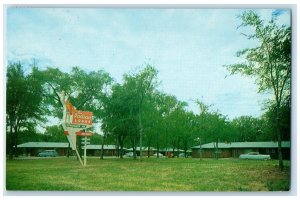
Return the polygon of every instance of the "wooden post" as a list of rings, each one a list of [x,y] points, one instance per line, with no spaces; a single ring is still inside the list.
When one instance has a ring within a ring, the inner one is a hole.
[[[86,166],[86,158],[87,144],[87,136],[85,136],[84,139],[84,166]]]

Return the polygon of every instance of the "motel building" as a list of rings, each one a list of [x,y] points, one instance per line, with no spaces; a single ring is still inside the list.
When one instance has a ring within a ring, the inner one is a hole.
[[[269,141],[267,142],[240,142],[222,143],[218,142],[218,150],[216,147],[216,143],[214,142],[206,144],[201,145],[200,149],[200,145],[192,147],[192,157],[197,158],[201,157],[200,156],[200,151],[203,158],[215,158],[217,152],[219,154],[219,158],[237,158],[242,154],[246,154],[250,152],[258,152],[261,154],[266,154],[270,155],[272,159],[278,159],[278,142]],[[290,152],[291,142],[289,141],[282,141],[282,149],[283,159],[289,160],[290,158]]]
[[[59,156],[67,156],[68,154],[68,148],[71,155],[75,155],[71,148],[69,147],[69,143],[55,142],[28,142],[26,143],[20,144],[16,147],[18,147],[19,155],[28,156],[38,156],[38,152],[39,153],[46,150],[56,150]],[[117,146],[115,145],[105,145],[103,146],[104,156],[117,156],[119,150]],[[101,152],[102,145],[93,145],[89,144],[88,146],[87,144],[87,155],[90,156],[100,156]]]

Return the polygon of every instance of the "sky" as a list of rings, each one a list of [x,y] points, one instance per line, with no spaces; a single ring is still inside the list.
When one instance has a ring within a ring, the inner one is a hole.
[[[236,51],[257,46],[257,42],[248,40],[240,33],[250,33],[250,29],[237,29],[241,22],[237,16],[246,10],[238,9],[157,9],[93,8],[35,8],[9,7],[6,11],[6,25],[5,44],[6,62],[20,61],[28,66],[35,58],[40,68],[53,67],[58,67],[63,71],[69,72],[74,66],[78,66],[87,71],[104,69],[113,77],[116,82],[121,82],[123,74],[130,72],[135,72],[139,68],[148,64],[155,66],[158,70],[159,90],[176,96],[179,100],[186,101],[189,105],[188,109],[196,113],[200,112],[194,100],[199,99],[205,103],[212,105],[211,109],[217,111],[231,119],[244,115],[258,117],[263,114],[263,102],[272,96],[268,94],[258,94],[254,79],[238,75],[231,76],[224,66],[244,61],[236,56]],[[290,10],[257,9],[256,11],[264,20],[269,20],[272,15],[276,15],[280,24],[290,25]]]

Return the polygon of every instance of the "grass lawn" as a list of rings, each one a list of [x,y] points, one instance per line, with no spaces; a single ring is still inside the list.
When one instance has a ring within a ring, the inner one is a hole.
[[[84,169],[75,158],[62,158],[15,160],[6,160],[6,189],[16,191],[22,190],[49,191],[163,191],[167,192],[176,191],[284,191],[289,190],[290,180],[290,171],[289,162],[285,163],[288,167],[282,172],[277,169],[278,161],[262,161],[230,159],[222,159],[218,160],[210,159],[201,160],[193,158],[179,158],[169,159],[143,158],[143,160],[123,159],[107,159],[91,158],[87,160],[87,165]]]

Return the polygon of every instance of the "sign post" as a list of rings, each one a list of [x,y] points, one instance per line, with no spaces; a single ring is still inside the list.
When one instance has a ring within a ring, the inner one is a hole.
[[[85,136],[84,139],[84,166],[86,166],[86,155],[87,141],[87,136]]]
[[[86,129],[92,127],[92,117],[93,113],[92,112],[76,110],[76,108],[68,101],[68,97],[67,96],[66,97],[64,91],[60,96],[60,100],[63,106],[63,114],[62,125],[64,130],[64,134],[66,135],[72,149],[73,150],[75,150],[77,156],[81,164],[81,165],[86,166],[86,155],[87,137],[93,135],[93,133],[91,132],[85,132]],[[84,136],[84,142],[85,140],[84,149],[84,162],[82,162],[82,160],[78,152],[76,145],[76,141],[77,135],[82,136]]]
[[[79,133],[80,132],[76,133],[77,135],[84,136],[83,138],[82,136],[82,142],[84,150],[84,160],[83,165],[86,166],[86,159],[87,145],[91,143],[90,142],[89,140],[91,140],[87,137],[91,134],[89,132],[85,132]]]

